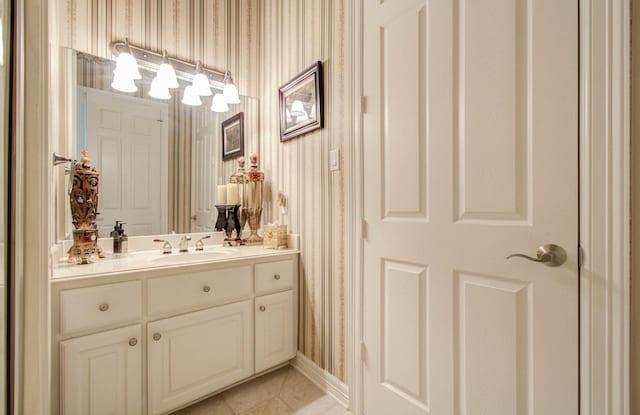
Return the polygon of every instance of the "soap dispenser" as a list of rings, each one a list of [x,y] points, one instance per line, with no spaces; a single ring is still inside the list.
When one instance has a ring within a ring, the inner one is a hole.
[[[113,229],[109,235],[110,235],[113,240],[113,254],[116,255],[120,255],[122,252],[122,239],[120,236],[120,230],[122,227],[119,220],[117,220],[115,225]]]
[[[121,222],[119,225],[119,232],[121,253],[125,253],[125,255],[128,251],[128,236],[126,235],[122,225],[126,223]]]

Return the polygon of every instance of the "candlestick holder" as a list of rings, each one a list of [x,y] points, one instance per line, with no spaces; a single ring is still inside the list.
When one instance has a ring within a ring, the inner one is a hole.
[[[215,205],[218,211],[218,217],[215,226],[215,231],[223,231],[225,235],[225,238],[223,242],[223,246],[240,246],[242,243],[240,236],[241,227],[238,214],[240,208],[240,204],[232,205],[224,204],[226,205]]]
[[[244,241],[246,245],[263,245],[263,238],[258,235],[258,229],[260,228],[263,206],[263,195],[264,173],[258,167],[258,155],[253,153],[250,157],[251,165],[247,175],[247,180],[245,184],[245,198],[246,204],[242,206],[245,210],[251,233]]]

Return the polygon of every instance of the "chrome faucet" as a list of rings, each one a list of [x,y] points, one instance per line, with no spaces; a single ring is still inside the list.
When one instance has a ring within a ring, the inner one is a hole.
[[[204,249],[204,245],[203,240],[211,238],[210,234],[199,239],[196,243],[195,247],[196,251],[203,251]]]
[[[162,250],[163,248],[163,254],[171,254],[172,252],[172,248],[170,242],[166,240],[156,239],[152,240],[155,242],[163,243]]]
[[[179,252],[184,253],[184,252],[188,252],[188,246],[189,242],[191,239],[191,237],[187,235],[186,235],[182,237],[179,244]]]

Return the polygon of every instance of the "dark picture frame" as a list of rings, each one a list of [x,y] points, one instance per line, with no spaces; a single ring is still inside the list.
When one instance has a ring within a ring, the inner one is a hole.
[[[244,112],[239,112],[239,113],[229,118],[221,123],[222,133],[222,160],[225,161],[244,156]]]
[[[280,126],[281,135],[279,141],[284,142],[298,136],[324,127],[323,106],[323,79],[322,62],[318,61],[279,88]]]

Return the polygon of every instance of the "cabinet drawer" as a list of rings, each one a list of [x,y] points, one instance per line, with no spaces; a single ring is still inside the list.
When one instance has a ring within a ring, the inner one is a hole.
[[[209,271],[197,272],[183,275],[149,279],[148,284],[148,314],[152,316],[165,314],[249,298],[251,294],[251,285],[252,271],[250,266],[246,266]]]
[[[62,334],[112,325],[132,322],[140,320],[142,316],[142,284],[140,280],[120,283],[60,291],[60,329]]]
[[[293,260],[288,260],[284,261],[258,264],[255,265],[255,284],[256,294],[278,291],[288,289],[292,287],[295,273]]]

